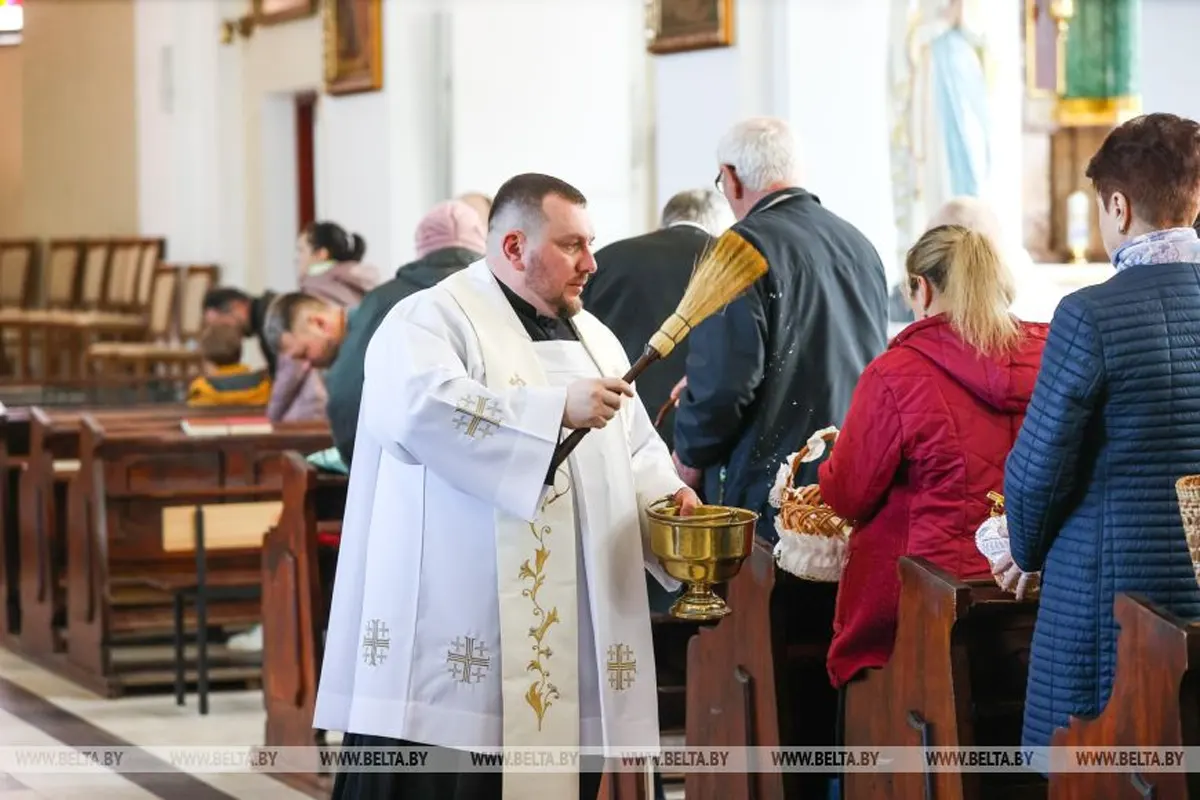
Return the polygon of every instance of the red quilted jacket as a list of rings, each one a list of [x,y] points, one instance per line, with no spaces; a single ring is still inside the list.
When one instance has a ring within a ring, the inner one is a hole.
[[[837,598],[833,639],[826,663],[833,685],[839,688],[863,668],[882,667],[889,659],[894,642],[899,593],[898,560],[903,555],[921,556],[961,579],[990,578],[989,562],[976,549],[974,534],[991,510],[988,491],[1003,491],[1004,463],[1021,426],[1038,371],[1048,325],[1021,323],[1025,336],[1014,352],[993,358],[981,356],[955,333],[943,315],[912,323],[893,340],[887,351],[868,365],[858,383],[836,444],[818,472],[823,500],[839,514],[855,522]]]

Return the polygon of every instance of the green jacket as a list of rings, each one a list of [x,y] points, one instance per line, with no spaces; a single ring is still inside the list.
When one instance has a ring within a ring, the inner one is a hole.
[[[482,255],[460,248],[446,248],[432,253],[399,269],[395,278],[382,284],[366,294],[362,301],[348,316],[346,335],[339,348],[337,356],[326,372],[325,381],[328,395],[327,414],[335,444],[348,468],[351,463],[361,401],[366,351],[372,335],[393,307],[406,297],[434,285],[455,272],[480,259]]]

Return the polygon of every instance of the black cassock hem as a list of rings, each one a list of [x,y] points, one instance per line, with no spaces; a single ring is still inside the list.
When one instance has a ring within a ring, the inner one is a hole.
[[[352,767],[337,773],[330,800],[499,800],[502,796],[502,774],[498,771],[427,772],[398,769],[394,771],[353,771]],[[438,753],[439,757],[460,757],[465,769],[470,767],[470,755],[464,752],[380,736],[349,733],[343,737],[342,748],[403,748],[410,747],[425,748]],[[596,800],[602,775],[597,771],[582,771],[580,775],[580,800]]]

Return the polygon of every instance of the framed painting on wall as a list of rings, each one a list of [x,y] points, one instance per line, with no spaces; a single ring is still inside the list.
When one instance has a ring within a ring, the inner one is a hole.
[[[734,0],[652,0],[648,48],[651,53],[661,54],[730,46],[734,43]]]
[[[325,0],[325,77],[327,94],[337,95],[380,90],[382,85],[382,0]]]
[[[317,11],[320,0],[253,0],[253,17],[257,25],[270,25],[303,18],[313,15]]]

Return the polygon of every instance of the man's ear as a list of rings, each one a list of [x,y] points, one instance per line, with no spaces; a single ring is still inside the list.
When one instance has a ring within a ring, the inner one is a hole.
[[[514,230],[506,234],[502,240],[501,247],[502,251],[509,262],[520,270],[524,257],[526,241],[524,234],[522,232]]]
[[[731,191],[735,199],[743,199],[745,191],[744,187],[734,168],[730,166],[726,166],[727,180],[730,184]]]

